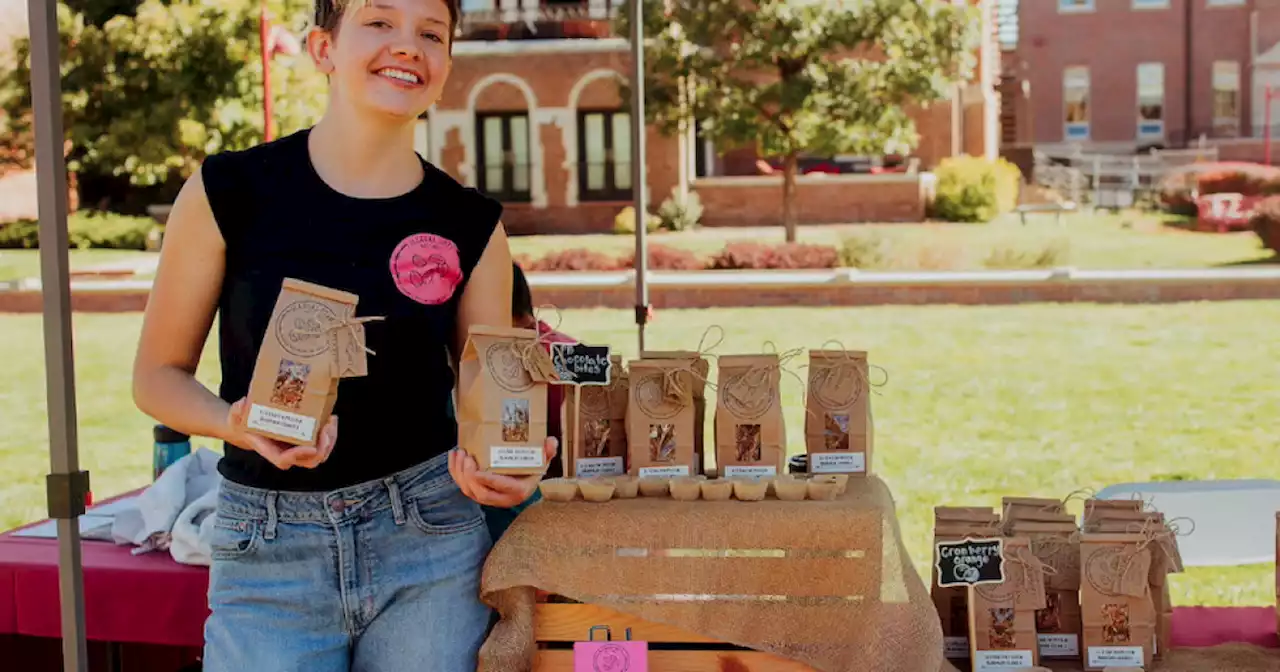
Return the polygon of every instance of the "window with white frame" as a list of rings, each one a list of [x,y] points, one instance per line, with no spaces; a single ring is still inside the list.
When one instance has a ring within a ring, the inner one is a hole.
[[[1063,76],[1064,106],[1064,140],[1069,141],[1087,140],[1090,136],[1089,110],[1090,100],[1090,73],[1088,68],[1083,66],[1072,66],[1064,69]]]
[[[1208,7],[1223,7],[1242,6],[1246,5],[1246,0],[1205,0]]]
[[[631,125],[629,111],[579,111],[579,193],[583,201],[612,201],[625,200],[632,197],[631,148]]]
[[[1057,0],[1059,13],[1066,13],[1091,12],[1095,10],[1095,0]]]
[[[1170,6],[1170,0],[1132,0],[1132,8],[1137,10],[1160,9],[1168,9]]]
[[[1213,87],[1213,128],[1215,136],[1234,137],[1239,135],[1240,105],[1240,91],[1241,83],[1239,61],[1214,61],[1212,79]]]
[[[477,114],[478,150],[476,154],[477,162],[477,181],[479,190],[499,200],[506,202],[527,202],[531,200],[530,181],[531,160],[530,155],[529,119],[526,112],[508,113]]]
[[[1142,63],[1137,66],[1137,136],[1139,140],[1148,140],[1163,139],[1165,134],[1164,112],[1165,88],[1163,63]]]

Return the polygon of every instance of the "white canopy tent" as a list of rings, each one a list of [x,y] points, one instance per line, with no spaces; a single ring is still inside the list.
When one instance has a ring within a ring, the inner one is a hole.
[[[89,475],[79,467],[67,228],[68,200],[61,100],[59,42],[56,0],[28,0],[31,47],[32,98],[35,128],[39,219],[39,234],[51,470],[47,478],[49,516],[56,521],[59,547],[59,571],[64,669],[70,672],[88,672],[79,523],[89,486]],[[647,210],[645,123],[632,123],[634,205],[636,215],[636,315],[642,351],[648,308],[645,214]],[[632,120],[644,120],[643,51],[642,0],[628,0],[631,12],[632,78]]]

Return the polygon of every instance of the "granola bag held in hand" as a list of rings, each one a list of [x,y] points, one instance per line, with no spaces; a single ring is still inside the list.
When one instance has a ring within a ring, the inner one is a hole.
[[[805,425],[805,436],[809,473],[841,473],[864,474],[869,472],[873,445],[873,425],[870,402],[869,366],[866,352],[843,350],[814,350],[809,352],[809,365]]]
[[[258,354],[248,394],[249,409],[244,426],[249,432],[294,445],[314,445],[333,411],[340,378],[367,376],[364,322],[379,318],[354,318],[358,297],[353,294],[294,279],[285,278]]]
[[[717,468],[720,476],[726,478],[744,477],[751,478],[774,477],[784,473],[786,437],[780,391],[781,373],[779,358],[776,354],[758,355],[724,356],[719,359],[718,395],[714,423]]]
[[[558,378],[549,356],[537,340],[537,332],[532,330],[478,326],[472,326],[460,362],[457,415],[459,432],[459,446],[475,458],[480,469],[494,473],[516,475],[535,475],[545,473],[548,466],[543,450],[547,434],[547,383]]]
[[[629,474],[643,478],[658,477],[666,478],[692,476],[701,474],[701,459],[696,449],[703,427],[696,422],[693,359],[642,359],[631,363],[629,380],[630,388],[627,416],[627,438],[629,445]]]
[[[624,369],[621,356],[611,355],[611,377],[609,386],[567,386],[564,404],[561,409],[561,425],[564,429],[565,445],[561,450],[565,477],[619,476],[626,473],[626,458],[628,450],[626,423],[629,387],[628,372]],[[574,404],[580,393],[582,402],[576,427],[574,421]]]

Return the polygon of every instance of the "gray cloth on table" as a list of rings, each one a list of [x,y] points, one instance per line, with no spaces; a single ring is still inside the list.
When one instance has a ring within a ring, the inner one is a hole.
[[[166,469],[156,481],[127,506],[116,513],[112,526],[112,538],[118,544],[133,544],[135,554],[160,550],[169,552],[175,561],[185,564],[208,566],[211,561],[211,536],[221,475],[217,472],[218,454],[206,448],[200,448],[195,452],[180,459]]]

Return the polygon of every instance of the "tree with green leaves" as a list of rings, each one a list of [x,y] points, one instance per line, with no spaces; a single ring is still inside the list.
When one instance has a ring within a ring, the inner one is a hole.
[[[61,45],[63,115],[69,148],[68,169],[81,175],[125,177],[134,187],[166,186],[174,190],[211,152],[248,147],[263,140],[262,72],[259,43],[258,0],[222,0],[214,4],[197,0],[144,0],[137,2],[79,2],[94,12],[93,20],[60,2],[58,16]],[[315,122],[324,108],[325,82],[303,55],[291,63],[274,62],[272,70],[277,130],[285,134]],[[23,37],[15,43],[16,68],[0,76],[0,104],[7,117],[3,133],[15,143],[31,144],[30,41]],[[271,0],[272,17],[297,34],[303,28],[312,5],[310,0]],[[105,12],[115,5],[127,10],[132,3],[132,10],[106,19]]]
[[[980,37],[980,16],[974,8],[938,0],[644,0],[646,117],[669,133],[684,133],[695,118],[719,151],[753,145],[761,157],[780,160],[783,170],[783,218],[788,242],[796,240],[795,183],[799,158],[805,153],[881,155],[908,151],[919,140],[907,108],[943,99],[972,72]],[[620,20],[625,36],[629,17]]]

